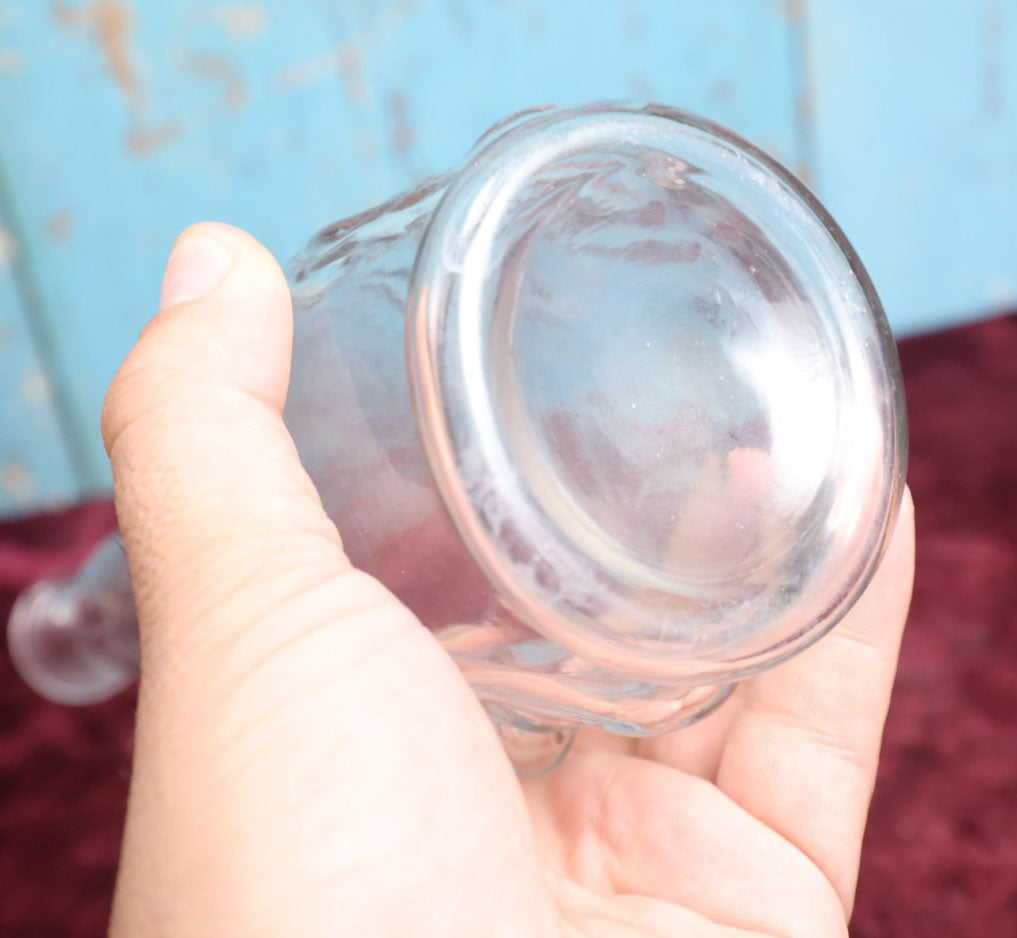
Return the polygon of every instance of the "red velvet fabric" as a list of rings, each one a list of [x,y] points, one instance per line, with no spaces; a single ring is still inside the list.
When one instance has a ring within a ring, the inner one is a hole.
[[[852,934],[860,938],[914,938],[932,936],[1017,936],[1017,315],[902,342],[901,351],[911,424],[912,450],[909,477],[916,505],[917,543],[916,585],[886,732],[881,763],[866,839]]]
[[[926,938],[930,936],[1017,936],[1017,517],[1017,316],[905,341],[902,352],[912,429],[911,483],[918,511],[918,569],[915,596],[885,738],[884,749],[866,841],[852,934],[856,938]],[[5,653],[0,654],[0,934],[6,938],[91,937],[105,933],[128,785],[133,693],[101,706],[77,710],[48,705],[20,684]],[[4,620],[14,595],[31,579],[74,564],[114,523],[110,505],[102,503],[0,526],[0,615]]]

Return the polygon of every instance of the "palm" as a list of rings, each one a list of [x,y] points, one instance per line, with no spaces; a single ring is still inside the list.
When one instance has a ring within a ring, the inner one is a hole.
[[[533,823],[537,855],[560,913],[577,935],[814,936],[844,935],[852,904],[861,841],[900,635],[910,591],[912,551],[909,532],[897,539],[876,579],[849,618],[822,643],[776,670],[744,682],[724,707],[702,722],[672,735],[632,741],[589,730],[581,732],[568,758],[554,771],[522,780],[522,789]]]
[[[319,533],[288,540],[286,573],[260,581],[231,567],[260,569],[280,552],[277,537],[227,556],[199,606],[160,597],[158,616],[227,638],[179,668],[164,665],[142,681],[132,799],[140,806],[129,815],[113,934],[138,934],[156,894],[201,929],[216,914],[237,933],[348,934],[517,938],[630,938],[653,936],[826,938],[846,934],[864,824],[910,588],[913,554],[912,518],[907,506],[893,544],[869,589],[839,628],[801,656],[743,683],[731,700],[699,726],[639,742],[585,730],[561,767],[519,783],[476,699],[441,646],[378,582],[354,570]],[[173,661],[161,646],[174,632],[149,626],[149,661]],[[205,903],[180,904],[173,897],[197,892]],[[229,877],[239,856],[244,864],[240,887]],[[197,846],[178,831],[208,832]],[[176,560],[186,574],[194,560]]]
[[[737,736],[745,702],[741,692],[708,720],[674,737],[627,742],[595,733],[581,735],[567,761],[552,774],[527,779],[522,786],[532,815],[540,852],[563,909],[573,911],[578,934],[615,935],[776,936],[832,936],[845,932],[845,905],[828,876],[796,845],[752,815],[724,790],[732,787],[727,742]],[[724,763],[727,777],[718,785],[718,769]]]

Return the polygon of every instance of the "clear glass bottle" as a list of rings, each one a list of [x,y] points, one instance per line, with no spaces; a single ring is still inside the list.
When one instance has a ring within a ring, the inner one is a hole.
[[[285,419],[353,562],[389,586],[441,640],[498,722],[521,730],[589,724],[632,736],[670,730],[710,712],[734,682],[796,653],[830,629],[859,597],[880,559],[900,505],[906,457],[906,418],[895,346],[873,287],[841,231],[801,183],[755,147],[705,120],[664,106],[605,103],[575,109],[541,108],[514,116],[489,130],[457,170],[317,234],[289,268],[296,320],[293,378]],[[51,698],[78,703],[109,696],[137,673],[137,629],[122,550],[111,540],[74,579],[38,584],[19,600],[10,625],[11,651],[25,679]]]

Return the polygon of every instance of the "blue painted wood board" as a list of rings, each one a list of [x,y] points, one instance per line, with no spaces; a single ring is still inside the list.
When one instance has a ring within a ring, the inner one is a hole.
[[[456,162],[490,123],[516,109],[548,101],[573,103],[604,98],[650,98],[694,110],[744,133],[807,179],[839,218],[869,266],[896,328],[905,332],[1000,308],[1012,300],[1017,268],[1017,7],[1011,0],[467,0],[266,0],[202,3],[192,0],[0,0],[0,186],[6,194],[4,224],[20,246],[15,279],[0,272],[0,323],[11,337],[0,357],[0,389],[12,408],[0,429],[0,464],[24,465],[30,485],[21,489],[21,506],[107,490],[109,475],[97,427],[102,396],[113,372],[154,308],[164,256],[180,227],[214,217],[247,227],[282,258],[292,254],[317,227],[366,207]],[[17,389],[23,370],[39,369],[52,392],[25,417]],[[0,493],[0,513],[15,505]]]
[[[824,201],[847,232],[867,266],[895,327],[900,333],[932,328],[1017,304],[1017,4],[1011,0],[811,0],[806,15],[810,61],[810,132],[814,134],[816,184]]]
[[[196,219],[219,218],[247,227],[281,255],[291,254],[319,226],[366,207],[456,162],[489,123],[533,102],[643,97],[665,100],[711,115],[759,140],[788,161],[795,161],[792,53],[781,4],[767,0],[747,6],[740,0],[684,4],[678,21],[674,5],[659,2],[605,3],[596,17],[585,2],[432,2],[204,4],[176,3],[92,3],[7,4],[4,44],[18,53],[19,68],[0,78],[0,170],[9,181],[13,208],[45,329],[53,336],[53,376],[70,411],[67,423],[83,462],[79,493],[105,489],[109,474],[96,426],[104,389],[144,321],[152,314],[165,254],[177,230]]]
[[[0,441],[0,514],[14,514],[29,508],[58,503],[78,491],[78,482],[67,447],[66,436],[54,402],[49,372],[37,347],[37,337],[32,335],[31,321],[18,284],[17,268],[22,259],[20,244],[0,210]]]

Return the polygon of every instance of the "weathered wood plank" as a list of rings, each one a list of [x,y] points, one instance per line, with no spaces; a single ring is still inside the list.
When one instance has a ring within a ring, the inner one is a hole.
[[[781,0],[733,0],[588,4],[583,0],[500,2],[493,0],[381,0],[353,3],[271,0],[258,3],[134,2],[123,0],[45,3],[0,1],[8,13],[3,43],[14,66],[0,73],[0,149],[45,330],[51,337],[60,399],[66,400],[87,490],[105,489],[109,477],[96,423],[105,386],[154,305],[164,256],[178,228],[201,218],[220,218],[250,229],[280,255],[292,253],[316,227],[368,205],[458,160],[488,124],[512,110],[549,100],[573,103],[599,98],[653,98],[699,111],[740,130],[792,165],[797,162],[790,35]],[[10,431],[2,431],[0,454],[9,451]]]
[[[742,133],[791,165],[797,161],[794,101],[794,57],[785,3],[780,0],[715,0],[709,4],[691,0],[621,0],[593,5],[585,0],[520,0],[516,2],[449,0],[396,1],[341,5],[319,0],[328,11],[342,53],[346,86],[364,116],[364,155],[382,160],[389,178],[409,182],[421,174],[454,164],[483,129],[512,111],[546,102],[574,104],[593,100],[622,98],[660,101],[704,114]]]
[[[0,514],[8,516],[41,506],[72,502],[80,491],[66,448],[61,424],[52,397],[52,385],[29,330],[23,302],[16,286],[14,265],[21,263],[20,246],[4,215],[0,212],[0,442]]]
[[[54,339],[54,362],[85,454],[84,483],[92,491],[108,487],[108,470],[98,430],[98,416],[105,387],[156,302],[162,265],[175,233],[189,222],[215,217],[248,227],[278,252],[289,253],[318,225],[359,202],[350,180],[359,178],[352,148],[344,146],[343,88],[336,70],[311,87],[288,88],[285,70],[306,57],[331,55],[333,44],[311,4],[278,5],[270,12],[176,2],[136,5],[98,0],[87,3],[22,3],[5,41],[19,53],[20,69],[3,77],[0,92],[0,140],[15,210],[21,220],[23,244],[47,329]]]
[[[1017,5],[1010,0],[851,0],[810,0],[803,8],[812,83],[808,113],[814,133],[818,191],[854,243],[869,269],[897,332],[922,330],[1017,305]]]

